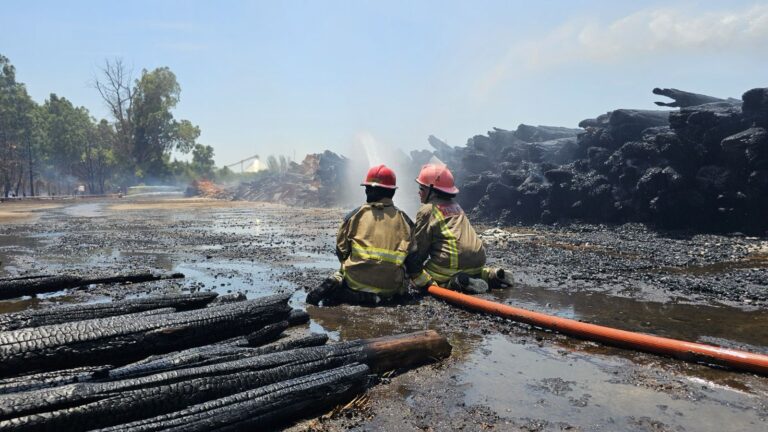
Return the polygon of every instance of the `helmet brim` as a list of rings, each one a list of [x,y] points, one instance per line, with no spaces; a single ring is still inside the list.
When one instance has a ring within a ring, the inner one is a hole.
[[[459,189],[458,188],[454,186],[450,188],[445,188],[427,184],[423,183],[417,178],[415,181],[421,186],[429,188],[430,187],[431,187],[436,190],[449,194],[453,195],[457,195],[459,193]]]
[[[397,186],[384,185],[379,183],[373,182],[364,182],[360,184],[362,186],[379,187],[381,188],[393,190],[397,189]]]

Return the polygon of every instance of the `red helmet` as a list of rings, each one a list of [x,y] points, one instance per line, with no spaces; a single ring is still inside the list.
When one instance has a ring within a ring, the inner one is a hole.
[[[371,167],[368,171],[364,181],[360,186],[367,186],[380,187],[390,189],[396,189],[396,177],[393,170],[382,164],[377,166]]]
[[[458,194],[459,189],[455,187],[454,178],[447,166],[443,165],[428,164],[423,166],[416,180],[417,183],[425,187],[432,187],[437,190],[450,194]]]

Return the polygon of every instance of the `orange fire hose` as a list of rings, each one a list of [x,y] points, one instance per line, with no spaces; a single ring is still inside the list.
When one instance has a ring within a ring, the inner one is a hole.
[[[683,341],[616,329],[526,310],[482,299],[433,285],[428,288],[428,292],[439,299],[468,308],[492,314],[585,339],[593,340],[616,346],[669,356],[686,361],[720,365],[768,376],[768,356],[754,353]]]

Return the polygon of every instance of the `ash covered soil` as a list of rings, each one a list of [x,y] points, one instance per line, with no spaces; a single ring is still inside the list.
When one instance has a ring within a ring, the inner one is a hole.
[[[431,328],[450,338],[454,354],[445,361],[406,372],[387,374],[380,383],[346,408],[285,427],[289,430],[381,430],[416,431],[469,430],[678,431],[765,430],[768,425],[768,378],[692,364],[582,341],[493,317],[467,312],[427,296],[399,306],[379,308],[305,306],[311,317],[310,331],[328,333],[332,339],[365,338]],[[273,292],[293,292],[292,305],[303,308],[305,293],[338,266],[333,251],[335,233],[344,209],[298,209],[271,204],[191,199],[134,199],[60,202],[55,205],[0,203],[0,277],[67,272],[86,276],[145,271],[183,272],[186,279],[133,285],[99,287],[0,302],[0,311],[48,307],[63,303],[101,301],[173,291],[243,292],[251,298]],[[573,225],[567,226],[482,227],[490,261],[511,270],[517,283],[513,289],[488,293],[485,298],[551,314],[624,329],[768,354],[768,238],[656,232],[639,225],[609,226]]]

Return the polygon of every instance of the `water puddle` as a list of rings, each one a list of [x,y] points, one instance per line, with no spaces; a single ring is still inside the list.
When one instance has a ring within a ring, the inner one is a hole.
[[[30,252],[39,247],[41,243],[41,240],[37,238],[29,236],[11,235],[0,235],[0,250],[25,251]]]
[[[75,295],[60,295],[66,291],[58,291],[49,293],[41,293],[34,297],[27,296],[17,299],[6,300],[0,301],[0,313],[6,313],[17,312],[29,309],[38,309],[46,307],[59,306],[74,304],[87,304],[108,302],[112,300],[109,296],[91,296],[87,298],[87,301],[83,301],[83,297]]]
[[[368,307],[344,305],[329,307],[319,307],[307,305],[306,309],[315,324],[324,332],[335,332],[341,340],[352,340],[378,337],[401,333],[418,331],[436,327],[435,323],[424,321],[420,315],[405,307],[391,306],[372,308]]]
[[[657,272],[662,273],[691,275],[698,276],[705,276],[726,273],[736,270],[755,269],[768,268],[768,253],[752,253],[743,260],[720,262],[711,264],[679,267],[663,267],[658,269]]]
[[[565,292],[517,285],[511,289],[493,292],[502,302],[514,306],[571,319],[582,320],[590,323],[695,342],[711,343],[716,340],[731,347],[768,353],[768,310],[747,311],[727,306],[713,306],[650,302],[643,302],[632,299],[612,296],[595,292]]]
[[[40,302],[40,298],[22,298],[24,299],[19,299],[0,301],[0,313],[6,313],[17,312],[22,311],[28,309],[38,309]]]
[[[272,267],[257,263],[240,261],[207,260],[203,262],[176,264],[171,271],[183,273],[188,284],[206,291],[212,291],[222,294],[241,292],[245,294],[247,298],[255,298],[280,292],[295,291],[295,285],[287,280],[277,277],[278,271]]]
[[[338,258],[332,253],[301,252],[300,254],[293,254],[291,257],[291,264],[295,267],[302,269],[313,268],[332,270],[338,270],[339,266]]]
[[[724,387],[692,382],[698,390],[693,395],[685,391],[688,387],[672,379],[669,383],[635,382],[622,382],[622,371],[630,367],[628,360],[614,357],[587,356],[550,347],[543,347],[512,343],[501,336],[492,336],[487,339],[480,349],[471,355],[461,369],[460,381],[466,385],[466,403],[489,406],[503,417],[521,419],[546,419],[550,423],[590,425],[589,430],[689,430],[693,431],[760,430],[765,426],[763,414],[756,410],[757,398],[763,397]],[[680,395],[668,389],[675,386],[682,388]]]
[[[61,209],[61,212],[71,217],[85,217],[89,218],[96,217],[100,217],[104,216],[103,207],[104,207],[104,203],[86,203],[82,204],[78,204],[65,207]]]

